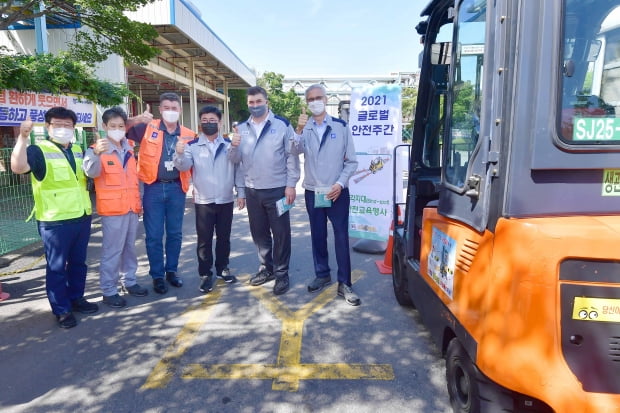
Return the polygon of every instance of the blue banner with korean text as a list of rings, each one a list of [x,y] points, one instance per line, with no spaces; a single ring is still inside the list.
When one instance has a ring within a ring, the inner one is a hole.
[[[91,127],[95,126],[95,114],[96,108],[94,103],[78,96],[70,94],[66,95],[54,95],[46,93],[28,92],[21,92],[14,90],[0,90],[0,126],[18,126],[25,120],[30,117],[35,125],[42,125],[44,122],[44,116],[48,109],[57,106],[61,106],[74,111],[77,116],[77,127]]]
[[[397,85],[384,85],[352,89],[349,126],[355,145],[358,163],[358,169],[349,181],[351,201],[350,205],[349,236],[357,238],[384,241],[388,240],[392,215],[393,167],[393,148],[402,142],[401,87]]]

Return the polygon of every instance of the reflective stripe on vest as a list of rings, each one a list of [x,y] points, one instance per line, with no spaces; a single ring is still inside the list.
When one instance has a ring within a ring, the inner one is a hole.
[[[131,151],[126,164],[123,168],[123,161],[119,158],[118,154],[113,152],[100,155],[101,169],[100,175],[94,179],[96,194],[96,206],[98,214],[103,216],[122,215],[126,214],[131,211],[135,213],[141,213],[141,206],[136,161]]]
[[[42,150],[45,161],[46,171],[43,180],[39,181],[31,174],[31,181],[35,206],[35,218],[40,221],[57,221],[78,218],[85,214],[90,215],[92,211],[89,193],[86,188],[86,178],[82,170],[83,155],[78,145],[72,145],[71,150],[74,156],[76,164],[76,172],[74,172],[67,158],[55,144],[49,141],[42,141],[36,144]]]
[[[160,129],[161,120],[157,119],[152,121],[147,125],[142,141],[141,140],[138,156],[138,177],[145,183],[150,184],[156,181],[159,164],[163,149],[164,131]],[[193,140],[197,135],[192,130],[180,125],[180,139],[186,142]],[[183,191],[188,192],[191,175],[191,170],[179,172]]]

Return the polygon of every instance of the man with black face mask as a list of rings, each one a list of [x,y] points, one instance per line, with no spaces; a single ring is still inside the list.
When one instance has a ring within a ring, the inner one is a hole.
[[[229,271],[230,238],[233,215],[234,194],[232,187],[236,188],[238,209],[245,208],[245,197],[243,175],[238,170],[240,166],[229,160],[228,153],[231,147],[231,142],[220,135],[222,112],[214,106],[206,106],[199,111],[201,130],[199,137],[187,143],[178,141],[173,159],[175,167],[180,171],[191,170],[192,176],[197,238],[198,273],[201,278],[200,291],[206,294],[212,290],[215,280],[211,269],[215,264],[215,275],[227,283],[232,283],[237,280]],[[214,230],[216,235],[215,262],[213,258],[212,243]]]

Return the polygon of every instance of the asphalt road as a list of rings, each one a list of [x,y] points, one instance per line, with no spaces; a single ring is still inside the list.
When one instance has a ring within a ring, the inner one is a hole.
[[[0,411],[6,412],[450,412],[445,382],[444,363],[414,309],[400,308],[393,296],[390,276],[379,274],[374,261],[384,257],[352,252],[354,287],[362,299],[361,307],[352,307],[336,296],[335,284],[320,294],[309,294],[305,287],[313,277],[309,227],[300,191],[292,212],[293,246],[290,273],[292,290],[276,299],[271,292],[273,283],[251,288],[246,282],[257,267],[256,251],[250,237],[246,211],[235,211],[230,269],[241,281],[229,286],[220,281],[212,293],[203,296],[198,289],[193,205],[188,198],[184,223],[184,238],[179,271],[186,284],[178,289],[171,287],[167,295],[154,294],[149,276],[142,227],[137,242],[140,268],[137,281],[150,289],[149,297],[128,297],[129,307],[117,311],[102,304],[98,284],[101,231],[95,219],[89,250],[86,298],[100,304],[100,311],[93,315],[78,315],[78,326],[69,330],[59,330],[49,308],[44,289],[44,263],[40,243],[17,255],[5,256],[1,274],[16,270],[21,272],[0,277],[4,290],[12,294],[10,299],[0,304]],[[335,269],[333,251],[329,259]]]

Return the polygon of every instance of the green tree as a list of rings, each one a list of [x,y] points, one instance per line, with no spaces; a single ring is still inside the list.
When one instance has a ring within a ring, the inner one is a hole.
[[[401,100],[401,105],[403,124],[403,128],[402,137],[405,142],[411,140],[413,128],[413,120],[415,115],[415,111],[417,100],[418,89],[413,87],[406,87],[402,89]]]
[[[402,115],[403,119],[408,121],[413,119],[415,112],[416,105],[418,92],[418,89],[413,87],[406,87],[402,89]]]
[[[18,1],[14,0],[0,3],[0,30],[6,30],[10,26],[18,22],[42,16],[57,16],[80,24],[91,30],[78,30],[68,44],[70,58],[81,61],[91,63],[104,61],[109,55],[114,53],[120,55],[128,63],[143,65],[150,59],[158,54],[158,49],[149,45],[158,35],[157,31],[149,24],[133,21],[124,15],[124,11],[136,11],[139,7],[153,2],[155,0],[75,0],[69,1],[47,0],[40,0]],[[41,2],[44,7],[39,9]]]
[[[247,105],[247,99],[246,90],[242,89],[230,89],[228,92],[230,98],[229,107],[229,115],[230,123],[237,121],[241,121],[247,119],[250,115]]]
[[[452,121],[453,125],[471,122],[471,114],[473,113],[474,95],[474,88],[470,81],[457,84],[454,89],[455,93],[454,102],[452,108]]]
[[[54,94],[71,93],[79,94],[90,100],[105,106],[121,104],[126,96],[133,96],[126,85],[107,82],[98,79],[94,76],[92,68],[84,63],[68,58],[67,54],[61,53],[56,56],[51,54],[25,55],[12,56],[0,54],[0,89],[15,89],[21,91],[45,92]]]
[[[69,1],[47,0],[30,0],[0,2],[0,30],[6,30],[12,25],[22,21],[44,16],[53,16],[71,21],[81,25],[83,30],[76,31],[67,45],[67,51],[57,55],[41,54],[34,56],[8,55],[6,49],[0,50],[0,88],[23,91],[46,92],[55,94],[66,93],[76,93],[104,106],[108,106],[122,103],[125,97],[133,95],[125,85],[102,81],[96,78],[91,68],[93,63],[104,61],[112,53],[122,56],[126,63],[142,65],[159,53],[158,49],[149,45],[159,35],[151,25],[130,20],[123,11],[135,11],[139,7],[150,3],[155,0],[77,0]]]
[[[276,114],[285,117],[292,123],[294,128],[297,124],[297,120],[303,109],[303,104],[301,98],[297,95],[293,89],[286,92],[283,91],[283,83],[284,75],[273,72],[264,72],[257,80],[257,84],[262,87],[268,92],[269,106],[272,111]]]

